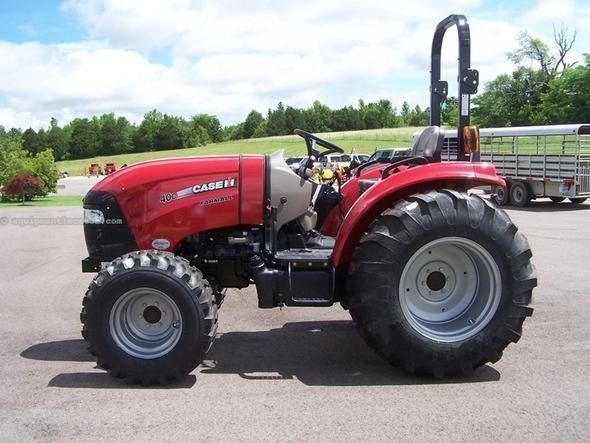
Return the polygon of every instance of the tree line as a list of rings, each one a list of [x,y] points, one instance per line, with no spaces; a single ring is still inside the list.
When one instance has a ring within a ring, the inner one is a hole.
[[[349,106],[334,110],[316,100],[311,107],[302,109],[278,103],[275,109],[269,109],[265,117],[255,109],[251,111],[243,122],[223,127],[216,115],[200,114],[187,118],[166,114],[154,109],[146,113],[139,124],[133,124],[124,117],[109,113],[89,118],[77,118],[61,127],[56,119],[52,118],[48,128],[35,131],[32,127],[24,130],[13,128],[8,131],[0,125],[0,139],[20,137],[23,147],[31,156],[50,148],[57,160],[77,159],[137,152],[143,152],[194,147],[217,142],[250,138],[292,134],[295,128],[301,128],[313,132],[343,131],[406,126],[422,126],[428,124],[429,108],[422,110],[419,105],[412,108],[405,101],[399,113],[388,99],[369,104],[360,99],[357,107]]]

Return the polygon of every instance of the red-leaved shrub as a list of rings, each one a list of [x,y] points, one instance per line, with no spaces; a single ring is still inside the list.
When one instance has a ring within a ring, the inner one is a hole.
[[[2,192],[3,195],[15,200],[19,200],[23,202],[26,200],[30,200],[42,190],[43,185],[39,179],[27,173],[20,173],[15,176],[3,187]]]

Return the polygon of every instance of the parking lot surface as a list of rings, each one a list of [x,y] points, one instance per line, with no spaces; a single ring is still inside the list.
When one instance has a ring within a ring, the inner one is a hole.
[[[531,242],[540,283],[534,294],[535,315],[525,322],[523,338],[518,344],[509,346],[500,362],[482,367],[471,376],[439,381],[409,376],[385,364],[361,341],[347,313],[339,307],[257,310],[255,289],[229,290],[220,312],[219,336],[206,361],[181,383],[170,387],[137,387],[112,378],[96,367],[80,335],[79,313],[82,297],[93,275],[80,273],[80,260],[86,253],[78,208],[22,208],[0,209],[0,238],[4,259],[0,272],[0,375],[0,441],[54,440],[99,441],[177,441],[181,439],[220,441],[590,441],[590,237],[590,203],[578,206],[540,201],[528,209],[507,211]],[[44,220],[34,228],[34,220]]]

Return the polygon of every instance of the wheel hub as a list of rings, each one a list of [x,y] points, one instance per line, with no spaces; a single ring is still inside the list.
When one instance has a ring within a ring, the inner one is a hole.
[[[146,307],[143,312],[143,317],[145,321],[151,324],[154,324],[159,322],[162,317],[162,313],[158,307],[152,305],[147,307]]]
[[[144,359],[152,359],[160,357],[171,351],[179,341],[182,331],[181,315],[180,310],[172,298],[161,291],[151,288],[136,288],[121,295],[112,307],[109,320],[111,336],[119,348],[132,356]]]
[[[405,266],[400,279],[400,302],[404,315],[412,327],[421,334],[436,341],[449,342],[460,341],[477,333],[490,321],[499,303],[501,286],[499,270],[491,255],[480,245],[471,240],[458,237],[446,237],[429,243],[412,255]]]

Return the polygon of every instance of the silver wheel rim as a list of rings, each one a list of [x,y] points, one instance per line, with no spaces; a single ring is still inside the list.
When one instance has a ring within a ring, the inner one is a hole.
[[[153,359],[163,356],[172,350],[179,341],[182,331],[181,315],[178,306],[169,296],[158,290],[151,288],[137,288],[123,294],[112,307],[109,318],[110,333],[117,346],[129,355],[143,359]]]
[[[456,342],[470,338],[485,328],[494,316],[501,299],[501,278],[499,269],[493,258],[487,250],[472,240],[459,237],[445,237],[428,243],[413,254],[404,267],[400,280],[399,295],[403,315],[414,330],[427,338],[440,342]]]

